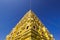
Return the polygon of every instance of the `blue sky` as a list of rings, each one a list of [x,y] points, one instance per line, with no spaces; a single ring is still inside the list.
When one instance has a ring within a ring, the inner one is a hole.
[[[26,12],[30,10],[30,0],[0,0],[0,40],[5,40],[6,35],[9,34],[9,33],[15,25],[16,25]],[[52,33],[53,34],[55,39],[58,40],[60,39],[60,1],[58,0],[31,0],[31,7],[32,11],[36,12],[35,13],[46,27],[47,27],[51,34]]]

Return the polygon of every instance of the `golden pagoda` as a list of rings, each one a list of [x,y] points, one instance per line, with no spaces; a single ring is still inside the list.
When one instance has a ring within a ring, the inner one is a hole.
[[[53,36],[51,35],[47,29],[38,18],[34,13],[34,11],[33,13],[30,9],[19,22],[15,27],[16,28],[13,28],[9,35],[6,36],[6,40],[54,40]]]

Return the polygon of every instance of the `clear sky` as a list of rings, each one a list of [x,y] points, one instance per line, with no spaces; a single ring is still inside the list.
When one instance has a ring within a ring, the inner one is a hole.
[[[5,40],[6,35],[9,34],[9,33],[12,29],[19,21],[23,16],[30,8],[30,0],[0,0],[0,40]],[[55,39],[58,40],[60,40],[60,1],[58,0],[31,0],[31,4],[32,6],[31,7],[32,11],[36,12],[35,13],[46,27],[47,27],[51,34],[52,33],[53,34]]]

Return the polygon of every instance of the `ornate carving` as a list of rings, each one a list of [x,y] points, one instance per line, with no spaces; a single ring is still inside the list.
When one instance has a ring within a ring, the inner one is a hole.
[[[39,22],[39,20],[35,14],[34,15],[34,11],[33,13],[31,10],[27,12],[24,16],[15,27],[11,32],[9,35],[9,36],[6,37],[6,40],[54,40],[53,36],[52,36],[41,22],[40,20]],[[10,35],[11,34],[13,35]]]

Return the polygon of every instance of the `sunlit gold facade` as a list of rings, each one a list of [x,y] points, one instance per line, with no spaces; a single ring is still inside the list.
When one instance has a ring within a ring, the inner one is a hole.
[[[12,28],[14,29],[9,33],[11,34],[7,35],[6,40],[54,40],[53,36],[51,35],[47,29],[37,17],[34,13],[34,11],[33,13],[30,9],[19,22],[15,27],[16,28]]]

